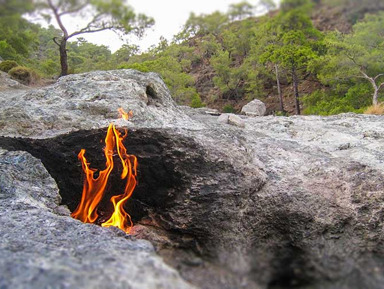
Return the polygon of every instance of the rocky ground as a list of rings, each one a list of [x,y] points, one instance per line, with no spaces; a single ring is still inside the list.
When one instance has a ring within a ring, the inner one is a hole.
[[[384,215],[384,137],[383,116],[345,114],[329,117],[306,116],[284,117],[256,117],[234,116],[235,121],[223,123],[203,109],[198,110],[175,106],[162,80],[156,74],[145,74],[129,70],[121,70],[68,76],[49,87],[27,91],[11,90],[0,92],[0,100],[3,104],[0,111],[2,174],[0,180],[2,236],[0,270],[8,273],[0,281],[4,288],[21,288],[29,280],[36,281],[31,288],[50,286],[57,280],[61,287],[92,288],[93,281],[116,279],[110,271],[118,265],[131,274],[118,277],[113,285],[100,285],[100,288],[171,288],[261,288],[381,288],[384,283],[383,219]],[[136,225],[131,236],[125,236],[118,231],[81,223],[69,217],[64,205],[73,210],[79,200],[81,189],[81,172],[76,155],[81,148],[86,148],[92,163],[103,165],[101,149],[106,127],[111,121],[130,130],[126,145],[129,152],[137,155],[139,162],[139,184],[128,207]],[[132,110],[135,116],[129,121],[116,120],[118,107]],[[165,261],[178,271],[180,275],[163,263],[147,241],[138,240],[134,237],[150,240]],[[78,278],[79,263],[84,265],[87,278],[82,281]],[[20,240],[27,240],[23,246],[18,246]],[[60,207],[57,186],[62,200]],[[25,277],[18,279],[21,270]]]

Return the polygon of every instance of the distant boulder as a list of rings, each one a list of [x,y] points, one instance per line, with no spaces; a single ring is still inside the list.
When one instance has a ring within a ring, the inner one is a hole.
[[[250,102],[242,107],[241,113],[242,113],[248,116],[264,116],[266,112],[266,108],[265,104],[261,101],[257,99],[255,99]]]

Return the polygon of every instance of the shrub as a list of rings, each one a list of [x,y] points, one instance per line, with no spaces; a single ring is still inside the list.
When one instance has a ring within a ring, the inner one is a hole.
[[[381,104],[369,106],[364,112],[364,114],[382,115],[384,115],[384,103],[381,103]]]
[[[29,68],[21,66],[17,66],[17,67],[12,68],[8,73],[12,78],[26,85],[35,84],[40,78],[40,76],[33,70]]]
[[[200,97],[196,92],[191,98],[190,106],[194,108],[198,108],[203,107],[205,106]]]
[[[234,107],[230,104],[226,104],[223,108],[223,112],[226,113],[234,113],[235,111]]]
[[[13,68],[19,66],[17,62],[12,60],[6,60],[0,63],[0,70],[7,73]]]

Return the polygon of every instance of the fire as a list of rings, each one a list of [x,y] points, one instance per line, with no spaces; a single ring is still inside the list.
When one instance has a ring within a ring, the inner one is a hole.
[[[113,156],[117,154],[121,162],[123,169],[121,175],[121,179],[126,181],[124,193],[116,196],[111,197],[111,201],[114,207],[114,211],[111,217],[101,225],[104,227],[114,226],[119,228],[128,233],[129,233],[133,225],[129,214],[124,209],[124,205],[131,196],[136,186],[137,162],[137,158],[133,155],[128,154],[123,142],[127,135],[127,131],[122,135],[116,128],[114,124],[110,124],[108,128],[105,143],[104,153],[106,161],[106,168],[100,172],[95,179],[94,175],[97,170],[89,167],[85,154],[85,149],[82,149],[78,155],[78,157],[82,164],[82,168],[85,176],[81,200],[76,210],[71,215],[72,217],[80,220],[86,223],[94,223],[98,218],[97,208],[104,195],[109,177],[114,167],[114,163]],[[125,120],[132,116],[132,112],[126,113],[123,109],[119,109],[119,113]]]
[[[132,117],[133,114],[132,111],[130,111],[127,113],[121,108],[118,109],[118,111],[121,119],[122,117],[125,120],[127,120]]]

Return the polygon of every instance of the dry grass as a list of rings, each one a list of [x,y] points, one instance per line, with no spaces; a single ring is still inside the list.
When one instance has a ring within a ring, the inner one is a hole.
[[[364,112],[364,114],[380,115],[384,115],[384,103],[381,103],[377,105],[373,105],[367,108]]]

